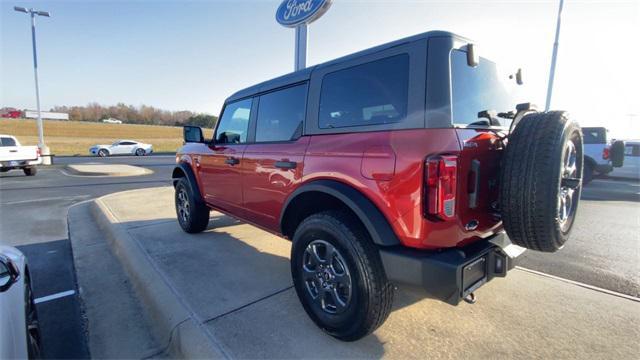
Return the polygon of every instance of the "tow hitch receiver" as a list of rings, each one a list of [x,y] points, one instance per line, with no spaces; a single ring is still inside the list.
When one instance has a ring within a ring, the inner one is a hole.
[[[507,268],[506,267],[507,260],[505,255],[497,249],[493,250],[467,264],[463,267],[462,276],[463,292],[462,297],[465,302],[473,304],[476,300],[474,292],[476,290],[487,282],[492,278],[497,276],[502,277],[506,275]]]

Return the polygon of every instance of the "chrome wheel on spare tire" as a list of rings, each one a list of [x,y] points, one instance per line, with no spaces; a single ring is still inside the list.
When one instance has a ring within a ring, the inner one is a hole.
[[[503,159],[500,189],[500,205],[503,222],[508,235],[513,243],[530,249],[546,252],[554,252],[563,247],[568,238],[576,216],[583,182],[583,140],[581,130],[577,123],[569,118],[566,112],[555,111],[542,113],[534,113],[524,116],[509,136]]]

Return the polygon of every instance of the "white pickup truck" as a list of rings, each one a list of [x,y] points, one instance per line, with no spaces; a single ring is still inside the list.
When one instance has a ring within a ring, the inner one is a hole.
[[[18,140],[14,136],[0,134],[0,172],[6,172],[15,169],[22,169],[27,176],[34,176],[37,172],[37,168],[36,166],[42,163],[42,159],[40,155],[40,149],[36,146],[21,146]]]

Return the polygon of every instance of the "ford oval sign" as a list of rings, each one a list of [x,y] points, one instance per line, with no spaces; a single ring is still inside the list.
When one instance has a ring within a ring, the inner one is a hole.
[[[332,0],[284,0],[278,8],[276,12],[276,20],[282,25],[288,27],[295,27],[302,24],[307,24],[313,22],[325,13],[329,8],[331,6]]]

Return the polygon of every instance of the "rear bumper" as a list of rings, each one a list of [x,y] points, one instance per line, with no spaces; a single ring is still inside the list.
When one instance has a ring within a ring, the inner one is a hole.
[[[457,248],[428,252],[405,248],[384,248],[380,250],[381,257],[388,279],[393,282],[421,288],[425,290],[428,296],[456,306],[465,297],[495,277],[504,277],[515,265],[515,259],[522,253],[523,249],[511,244],[505,233],[499,233],[490,238],[479,241],[462,248]]]
[[[4,170],[19,169],[31,166],[39,165],[42,164],[42,158],[36,158],[38,159],[28,160],[27,160],[4,161],[0,162],[0,168],[3,168]]]

